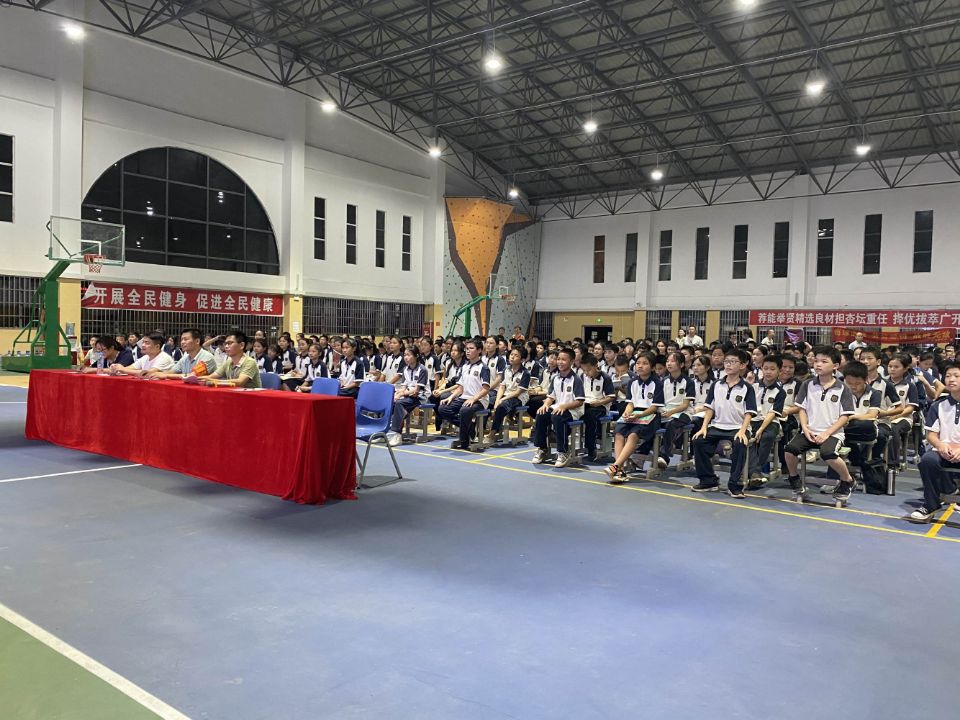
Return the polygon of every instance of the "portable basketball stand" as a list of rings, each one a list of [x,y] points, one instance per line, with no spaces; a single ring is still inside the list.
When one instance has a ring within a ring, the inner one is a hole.
[[[59,322],[59,278],[72,264],[83,263],[91,273],[98,273],[104,264],[123,266],[124,262],[124,226],[120,225],[52,216],[46,227],[50,234],[50,245],[47,258],[55,261],[53,268],[41,279],[32,299],[29,319],[13,341],[12,355],[3,356],[0,364],[3,370],[28,373],[33,369],[65,369],[71,367],[73,360],[69,338]],[[72,238],[66,237],[74,229]]]

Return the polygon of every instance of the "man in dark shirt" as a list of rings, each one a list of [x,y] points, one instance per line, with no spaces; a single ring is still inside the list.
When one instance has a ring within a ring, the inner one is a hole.
[[[81,371],[85,373],[103,372],[112,365],[117,364],[127,367],[133,364],[135,360],[132,351],[126,347],[121,347],[119,343],[113,338],[109,337],[104,337],[99,339],[95,347],[100,354],[99,358],[95,364],[85,368]]]

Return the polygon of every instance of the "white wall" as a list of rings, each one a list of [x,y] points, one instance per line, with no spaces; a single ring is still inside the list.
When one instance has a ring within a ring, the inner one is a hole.
[[[661,210],[638,209],[632,213],[563,219],[548,217],[544,224],[537,309],[543,311],[598,309],[733,309],[807,307],[920,308],[960,306],[960,297],[950,291],[951,270],[960,264],[960,178],[933,158],[910,174],[905,187],[877,190],[878,176],[864,165],[846,177],[836,193],[823,195],[805,175],[790,181],[776,199]],[[934,210],[933,267],[930,273],[912,273],[915,211]],[[862,275],[864,216],[877,213],[883,215],[881,274]],[[833,277],[816,278],[817,223],[822,217],[835,219]],[[772,278],[773,231],[775,222],[791,222],[790,254],[787,279]],[[733,229],[736,224],[749,225],[747,279],[732,280]],[[696,228],[710,227],[709,275],[707,280],[693,280]],[[624,258],[624,235],[629,232],[638,232],[638,283],[621,283]],[[660,230],[673,230],[672,278],[669,282],[657,281]],[[591,256],[594,234],[607,235],[606,284],[593,285]],[[890,161],[888,167],[899,167],[901,161]]]
[[[160,146],[184,147],[211,156],[233,170],[249,185],[264,205],[278,240],[280,276],[272,276],[131,263],[124,268],[103,270],[103,277],[110,280],[389,300],[433,304],[442,292],[437,258],[443,247],[443,167],[427,155],[366,124],[341,113],[322,114],[316,102],[297,93],[147,43],[88,27],[86,40],[78,47],[64,36],[59,18],[16,8],[0,9],[0,132],[15,136],[15,222],[0,224],[0,274],[42,275],[50,269],[44,225],[56,206],[75,209],[101,173],[120,158],[143,149]],[[327,199],[327,259],[323,262],[313,259],[313,199],[316,195]],[[359,205],[358,265],[345,265],[345,209],[347,203]],[[387,268],[375,268],[375,210],[387,212]],[[400,271],[401,216],[412,217],[413,261],[410,272]],[[56,145],[70,139],[74,130],[83,155],[76,153],[76,167],[57,160]]]

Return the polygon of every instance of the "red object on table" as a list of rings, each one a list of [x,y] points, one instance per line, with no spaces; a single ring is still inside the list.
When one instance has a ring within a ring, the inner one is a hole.
[[[25,437],[42,440],[69,448],[101,454],[309,504],[321,504],[328,498],[356,499],[355,432],[355,404],[352,398],[264,390],[252,391],[187,385],[177,380],[144,380],[136,377],[81,374],[69,371],[35,370],[30,376]]]

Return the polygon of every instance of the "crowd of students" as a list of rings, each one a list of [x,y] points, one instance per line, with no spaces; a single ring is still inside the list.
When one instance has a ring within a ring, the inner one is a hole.
[[[960,469],[960,371],[954,345],[927,349],[868,346],[860,332],[850,345],[777,344],[773,330],[760,342],[735,336],[705,345],[694,326],[673,341],[625,339],[618,343],[525,339],[517,327],[512,337],[439,338],[386,336],[379,344],[374,338],[283,334],[272,343],[258,330],[251,339],[239,331],[212,337],[192,328],[182,332],[179,343],[157,332],[90,339],[89,352],[81,359],[86,372],[111,372],[216,385],[260,387],[261,373],[278,373],[286,390],[308,392],[317,377],[337,377],[342,395],[356,396],[362,382],[387,382],[397,386],[389,442],[399,445],[404,418],[423,403],[433,403],[437,430],[447,421],[459,428],[452,447],[476,452],[497,440],[506,418],[525,406],[533,422],[534,463],[548,463],[551,436],[556,446],[555,467],[563,467],[576,460],[569,446],[571,421],[582,420],[584,460],[596,463],[601,422],[614,416],[614,461],[605,469],[612,483],[624,483],[635,466],[631,458],[649,455],[660,430],[659,468],[669,467],[684,433],[690,431],[697,483],[691,490],[704,493],[721,490],[713,459],[722,450],[731,458],[727,493],[736,499],[768,482],[766,472],[775,451],[796,499],[802,500],[808,492],[800,471],[801,458],[812,453],[825,461],[832,484],[827,487],[838,503],[847,503],[854,485],[842,448],[849,446],[848,463],[858,468],[867,492],[884,493],[887,467],[903,470],[911,438],[924,487],[924,504],[909,516],[914,522],[928,522],[941,505],[941,496],[958,492],[949,470]],[[474,441],[475,415],[489,409],[483,444]]]

